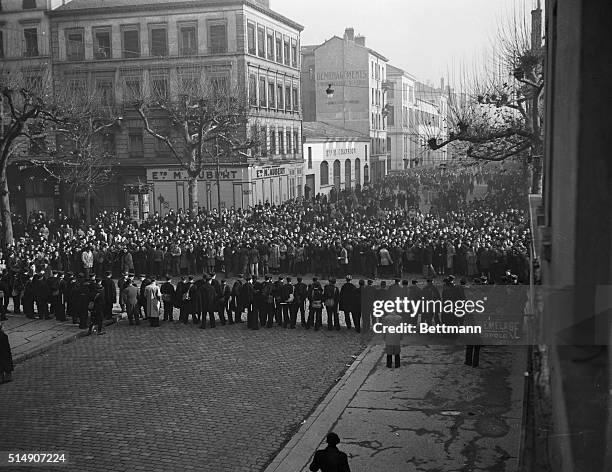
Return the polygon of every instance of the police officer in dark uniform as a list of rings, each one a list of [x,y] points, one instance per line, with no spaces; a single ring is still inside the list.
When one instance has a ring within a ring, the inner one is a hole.
[[[42,274],[36,274],[32,283],[33,287],[33,294],[34,300],[36,304],[37,313],[40,319],[50,319],[48,308],[49,292],[48,286],[46,282],[43,278]]]
[[[62,300],[62,281],[63,274],[60,272],[56,272],[54,277],[50,277],[47,282],[49,291],[49,299],[51,306],[51,311],[55,317],[59,321],[64,321],[66,320],[64,308],[64,304]]]
[[[222,314],[224,320],[226,312],[229,324],[234,324],[232,313],[229,307],[229,303],[231,298],[231,289],[225,280],[221,281],[220,289],[221,295],[219,301],[219,310],[220,318]]]
[[[78,281],[71,295],[73,299],[73,318],[78,317],[80,329],[86,329],[88,326],[88,306],[90,299],[90,293],[88,281],[84,279],[84,274],[80,273]]]
[[[339,310],[343,311],[346,325],[347,329],[351,329],[351,315],[355,317],[354,311],[355,297],[356,288],[352,282],[352,278],[351,275],[346,275],[346,282],[342,286],[340,290],[339,299]],[[355,326],[357,327],[359,323],[354,322]]]
[[[308,296],[308,286],[302,281],[302,277],[297,277],[297,282],[294,286],[294,292],[296,312],[296,319],[298,311],[300,314],[301,323],[302,327],[306,327],[306,300]]]
[[[266,274],[262,289],[263,311],[263,317],[266,322],[261,325],[271,329],[273,327],[275,312],[274,289],[274,285],[271,280],[271,276]]]
[[[141,275],[142,281],[139,290],[139,306],[144,312],[144,319],[148,319],[149,315],[146,310],[145,288],[152,283],[150,278],[145,275]]]
[[[255,320],[259,319],[258,320],[259,324],[252,329],[259,329],[260,326],[264,327],[267,321],[266,314],[264,307],[263,284],[261,281],[255,279],[253,286],[253,299],[252,306],[254,313]]]
[[[167,274],[166,281],[160,286],[160,291],[162,295],[162,299],[164,308],[164,313],[163,317],[164,321],[173,321],[173,312],[175,296],[175,289],[171,281],[171,277]]]
[[[34,319],[34,301],[35,287],[34,280],[33,276],[28,276],[25,281],[24,285],[24,289],[22,298],[23,312],[27,318]]]
[[[95,290],[95,294],[93,296],[93,306],[91,312],[91,316],[88,329],[88,334],[91,335],[94,324],[97,325],[98,336],[104,334],[103,327],[106,309],[105,290],[101,279],[97,279],[94,290]]]
[[[112,277],[112,271],[106,271],[105,278],[101,281],[104,292],[104,299],[105,303],[104,312],[104,317],[107,321],[112,318],[112,312],[113,306],[117,300],[117,286]]]
[[[210,327],[215,328],[216,326],[214,313],[218,303],[217,300],[217,292],[214,285],[212,284],[212,280],[209,275],[205,281],[203,287],[202,296],[203,294],[203,307],[201,324],[200,328],[205,330],[206,326],[206,319],[208,314],[210,321]]]

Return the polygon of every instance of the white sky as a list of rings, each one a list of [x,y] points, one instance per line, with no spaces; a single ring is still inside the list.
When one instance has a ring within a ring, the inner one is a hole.
[[[366,35],[366,45],[390,59],[390,63],[407,71],[422,81],[430,80],[438,85],[441,77],[452,80],[460,67],[482,61],[485,50],[491,47],[499,24],[506,18],[511,17],[516,9],[531,9],[536,0],[269,0],[272,9],[303,25],[302,45],[319,44],[335,35],[342,37],[346,27],[353,27],[356,34]]]

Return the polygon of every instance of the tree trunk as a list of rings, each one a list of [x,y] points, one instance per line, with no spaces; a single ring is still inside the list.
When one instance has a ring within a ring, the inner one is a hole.
[[[3,226],[4,234],[4,244],[7,245],[14,243],[12,222],[9,193],[8,185],[7,172],[6,166],[3,166],[0,170],[0,210],[2,214],[1,218],[1,222]]]
[[[90,225],[92,221],[91,214],[91,195],[90,191],[87,191],[86,196],[85,206],[86,220],[87,224]]]
[[[532,159],[531,180],[531,194],[542,194],[542,169],[543,163],[541,157],[536,157]]]
[[[189,209],[192,215],[196,215],[198,211],[199,204],[198,199],[198,180],[197,175],[193,176],[189,175],[189,179],[188,183],[189,189]]]

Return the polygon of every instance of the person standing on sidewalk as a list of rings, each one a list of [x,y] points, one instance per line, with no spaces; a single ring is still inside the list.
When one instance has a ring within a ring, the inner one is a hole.
[[[140,321],[140,310],[138,302],[139,290],[133,282],[133,281],[129,276],[127,279],[126,286],[121,293],[121,299],[126,311],[128,317],[129,325],[139,325]]]
[[[101,279],[97,279],[95,287],[96,292],[92,302],[91,315],[88,330],[88,335],[91,335],[94,324],[97,326],[97,334],[100,335],[105,334],[103,330],[104,322],[105,304],[106,306],[105,293]]]
[[[0,323],[0,384],[11,381],[14,368],[11,349],[9,340],[7,334],[3,330],[2,323]]]
[[[384,317],[384,325],[387,327],[394,327],[395,329],[390,332],[390,330],[385,330],[384,338],[385,342],[386,362],[387,368],[392,368],[393,364],[393,356],[395,359],[395,368],[400,368],[400,358],[402,334],[397,332],[403,321],[402,316],[397,313],[390,313]]]
[[[327,435],[326,440],[328,446],[324,449],[316,451],[309,469],[312,472],[350,472],[350,468],[348,462],[348,458],[346,454],[338,449],[337,446],[340,440],[337,434],[332,432]]]

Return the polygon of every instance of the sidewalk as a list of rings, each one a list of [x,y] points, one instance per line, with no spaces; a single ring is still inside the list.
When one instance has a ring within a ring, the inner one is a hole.
[[[61,322],[54,319],[44,320],[37,320],[26,318],[23,314],[17,315],[9,313],[7,316],[7,320],[2,322],[4,330],[8,336],[11,347],[14,364],[19,363],[38,355],[57,345],[69,342],[87,334],[87,329],[83,330],[79,329],[77,324],[72,324],[71,320],[69,321]]]
[[[400,369],[386,369],[382,345],[375,345],[367,348],[264,472],[287,472],[306,471],[315,450],[324,447],[325,434],[333,429],[341,438],[340,449],[348,454],[351,471],[403,472],[433,470],[490,471],[495,470],[513,472],[518,470],[521,438],[524,381],[527,347],[484,346],[481,352],[481,368],[475,369],[464,365],[464,349],[459,347],[404,346],[402,350],[402,365]]]

